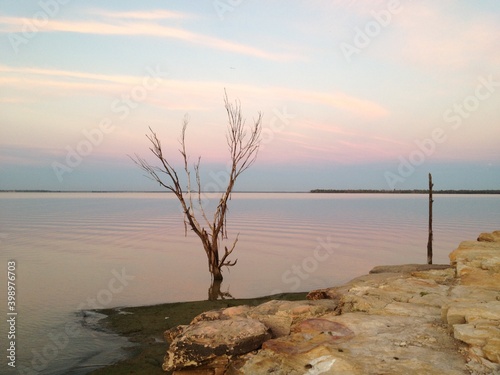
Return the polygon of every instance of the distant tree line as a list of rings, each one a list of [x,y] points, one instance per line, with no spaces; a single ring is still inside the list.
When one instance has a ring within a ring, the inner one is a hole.
[[[428,194],[429,190],[425,189],[401,190],[388,190],[366,189],[316,189],[309,191],[312,193],[362,193],[367,194],[371,193],[382,194]],[[436,194],[500,194],[500,190],[434,190],[433,193]]]

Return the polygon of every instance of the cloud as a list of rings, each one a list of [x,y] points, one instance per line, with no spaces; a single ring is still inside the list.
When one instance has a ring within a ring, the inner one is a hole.
[[[95,9],[88,12],[90,14],[96,15],[108,18],[123,19],[131,19],[154,20],[181,19],[192,18],[195,16],[186,13],[168,10],[163,10],[159,9],[148,11],[131,11],[121,12],[111,11],[100,9]]]
[[[243,84],[227,84],[227,82],[211,81],[170,80],[167,76],[159,89],[162,93],[163,101],[155,98],[155,104],[169,109],[172,103],[177,107],[181,109],[180,98],[185,97],[185,105],[192,108],[193,104],[192,92],[196,92],[198,100],[202,99],[206,103],[212,103],[215,97],[219,101],[223,87],[230,91],[253,96],[255,102],[264,103],[270,100],[284,102],[311,103],[342,110],[367,118],[380,118],[388,115],[388,110],[379,104],[365,99],[359,98],[340,92],[326,92],[296,89],[276,86],[267,87],[263,86]],[[18,90],[21,86],[24,90],[37,89],[41,87],[58,89],[53,95],[79,95],[83,92],[90,92],[99,95],[106,93],[114,94],[118,91],[128,92],[132,86],[141,83],[143,76],[110,75],[52,69],[21,67],[13,67],[0,65],[0,83],[6,87]],[[197,107],[204,106],[200,103]]]
[[[174,39],[211,48],[254,57],[267,60],[280,61],[297,60],[298,56],[282,53],[272,52],[245,44],[230,41],[194,32],[178,27],[166,26],[152,21],[165,18],[170,12],[163,11],[153,12],[126,12],[121,14],[126,18],[115,16],[111,17],[111,13],[103,11],[104,20],[65,20],[51,19],[42,27],[37,28],[39,32],[61,32],[85,34],[123,36],[141,36]],[[27,19],[19,17],[5,17],[0,17],[0,32],[22,33]]]

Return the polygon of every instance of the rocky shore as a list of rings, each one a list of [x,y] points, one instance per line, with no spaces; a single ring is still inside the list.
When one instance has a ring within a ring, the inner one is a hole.
[[[215,375],[272,374],[279,375],[368,374],[500,374],[500,231],[481,234],[476,241],[464,241],[450,255],[450,265],[412,265],[377,267],[367,275],[355,279],[344,285],[310,292],[306,300],[296,301],[272,300],[257,306],[238,306],[205,312],[195,317],[190,324],[168,329],[164,335],[169,345],[162,368],[169,373],[179,375]]]

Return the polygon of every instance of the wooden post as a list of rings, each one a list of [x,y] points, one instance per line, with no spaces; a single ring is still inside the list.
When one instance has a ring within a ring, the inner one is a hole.
[[[432,221],[433,217],[433,204],[432,193],[433,185],[432,180],[432,176],[429,172],[429,220],[428,233],[427,254],[427,263],[432,265],[433,251],[432,245],[433,239]]]

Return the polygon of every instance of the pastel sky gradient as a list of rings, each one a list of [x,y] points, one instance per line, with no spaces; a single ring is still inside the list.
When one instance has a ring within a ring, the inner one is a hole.
[[[145,136],[150,126],[157,132],[174,165],[181,167],[178,140],[184,115],[189,115],[187,146],[193,162],[201,155],[203,184],[220,185],[228,153],[224,135],[227,123],[223,102],[224,89],[231,100],[239,99],[248,124],[262,111],[263,115],[263,142],[256,164],[237,182],[236,191],[306,191],[316,188],[344,188],[401,189],[426,188],[428,172],[433,173],[436,189],[500,189],[500,2],[496,0],[469,1],[465,0],[380,1],[376,0],[300,0],[96,1],[41,0],[34,2],[2,1],[0,15],[0,189],[97,190],[159,190],[126,156],[136,153],[149,158],[148,142]]]

